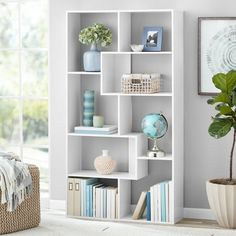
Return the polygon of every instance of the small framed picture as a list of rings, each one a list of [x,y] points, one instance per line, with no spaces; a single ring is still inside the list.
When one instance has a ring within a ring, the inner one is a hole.
[[[205,95],[209,96],[216,95],[219,91],[212,82],[212,78],[215,74],[220,73],[226,73],[231,70],[236,70],[236,17],[199,17],[198,20],[198,95]]]
[[[163,28],[161,27],[144,27],[143,35],[142,40],[142,44],[143,42],[144,47],[143,51],[161,51],[162,43],[163,32]]]

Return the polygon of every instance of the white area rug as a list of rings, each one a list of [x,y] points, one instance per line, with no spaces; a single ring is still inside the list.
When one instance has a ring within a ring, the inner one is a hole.
[[[171,226],[161,226],[153,225],[135,224],[121,223],[105,222],[87,221],[75,219],[71,219],[67,218],[62,214],[55,212],[43,212],[42,215],[42,221],[39,227],[32,229],[11,234],[6,235],[13,236],[13,235],[20,236],[236,236],[236,231],[231,230],[211,229],[205,229],[185,227]]]

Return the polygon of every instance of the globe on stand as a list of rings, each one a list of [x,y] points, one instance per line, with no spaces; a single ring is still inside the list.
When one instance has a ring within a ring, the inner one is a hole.
[[[164,115],[157,113],[152,113],[148,114],[143,118],[141,126],[142,126],[143,133],[150,139],[154,141],[154,143],[153,148],[148,150],[147,155],[149,157],[163,157],[165,156],[165,152],[159,149],[157,145],[157,140],[165,135],[168,129],[168,123]]]

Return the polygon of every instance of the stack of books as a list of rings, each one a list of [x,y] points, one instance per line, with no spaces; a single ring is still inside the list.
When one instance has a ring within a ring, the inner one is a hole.
[[[170,222],[171,218],[172,218],[171,201],[171,189],[172,182],[170,181],[164,181],[166,182],[162,182],[150,187],[150,191],[141,193],[140,197],[132,217],[134,219],[138,219],[142,218],[146,208],[146,217],[147,221],[158,222]]]
[[[72,216],[76,216],[91,217],[113,219],[118,218],[118,198],[117,187],[107,186],[105,184],[101,183],[95,178],[68,178],[68,199],[67,214]]]
[[[117,125],[104,125],[104,127],[100,128],[90,127],[82,126],[78,126],[74,127],[74,132],[80,134],[90,134],[103,135],[107,135],[117,133],[118,129]]]

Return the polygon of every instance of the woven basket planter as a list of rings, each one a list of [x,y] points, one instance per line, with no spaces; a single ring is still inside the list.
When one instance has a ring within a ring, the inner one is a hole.
[[[28,198],[19,206],[17,208],[14,212],[7,212],[7,204],[0,204],[0,234],[3,234],[10,233],[27,229],[35,227],[39,225],[40,221],[40,197],[39,180],[39,176],[40,176],[38,167],[30,165],[32,166],[29,167],[32,178],[33,184],[33,191],[30,197]],[[0,196],[0,201],[1,199],[1,194]]]
[[[148,94],[160,92],[160,87],[161,82],[160,78],[160,74],[156,74],[152,73],[154,74],[123,74],[121,80],[121,89],[122,93],[131,94]]]

